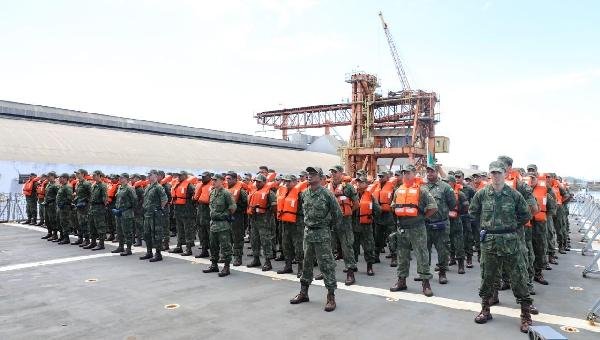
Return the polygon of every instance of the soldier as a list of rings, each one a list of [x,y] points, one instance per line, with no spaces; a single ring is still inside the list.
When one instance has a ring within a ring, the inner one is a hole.
[[[138,259],[143,260],[151,260],[148,262],[153,262],[162,261],[161,251],[162,247],[163,231],[161,223],[163,221],[165,212],[164,209],[167,203],[167,197],[162,186],[158,182],[158,171],[153,169],[148,172],[149,185],[144,189],[143,200],[144,224],[144,238],[146,243],[147,253]],[[155,247],[155,254],[153,257],[152,250]]]
[[[557,208],[556,216],[553,219],[558,247],[558,252],[562,254],[566,254],[567,241],[568,235],[567,225],[565,219],[566,214],[565,212],[566,208],[566,204],[570,198],[568,192],[564,188],[564,187],[557,178],[556,174],[552,173],[551,175],[552,177],[551,181],[552,185],[551,187],[554,192],[556,198]]]
[[[233,266],[240,266],[242,263],[243,250],[245,231],[245,224],[244,224],[248,202],[248,196],[247,192],[243,187],[243,182],[239,181],[237,174],[233,171],[229,171],[225,177],[227,184],[228,190],[236,206],[236,210],[233,214],[233,218],[231,224],[231,230],[233,245],[233,254],[234,258],[233,262]]]
[[[342,217],[340,209],[336,199],[331,192],[322,186],[323,170],[318,167],[308,167],[306,170],[309,175],[309,181],[310,187],[302,193],[301,197],[303,201],[302,207],[304,214],[304,256],[303,269],[300,281],[301,287],[299,294],[289,301],[292,305],[309,301],[308,290],[313,278],[313,265],[316,261],[324,277],[325,286],[328,290],[327,299],[324,310],[330,312],[336,309],[335,292],[337,285],[335,274],[335,268],[336,264],[331,249],[331,235],[330,231],[331,225],[337,224]]]
[[[22,224],[30,224],[32,225],[36,223],[37,213],[37,198],[36,194],[38,183],[38,179],[36,173],[30,173],[28,180],[24,183],[22,191],[25,197],[26,201],[26,208],[27,220]]]
[[[266,177],[260,173],[254,180],[257,190],[250,195],[247,213],[249,215],[252,233],[251,241],[253,254],[253,261],[246,267],[257,267],[261,266],[260,259],[260,249],[262,247],[265,258],[265,262],[262,267],[262,271],[267,271],[272,270],[271,259],[273,259],[272,234],[272,229],[271,224],[272,216],[276,211],[277,204],[275,195],[266,184]]]
[[[354,254],[354,236],[352,228],[352,219],[353,211],[358,208],[358,197],[356,191],[351,184],[342,182],[343,172],[343,167],[340,165],[335,165],[329,169],[331,176],[331,183],[327,187],[334,195],[338,202],[342,217],[334,226],[333,233],[338,237],[343,256],[345,267],[344,271],[348,274],[345,283],[347,285],[351,285],[355,283],[354,272],[358,271]]]
[[[125,173],[122,173],[119,178],[119,186],[116,194],[115,207],[112,211],[116,218],[117,240],[118,238],[119,246],[110,253],[120,253],[121,256],[132,255],[131,249],[133,241],[134,210],[137,203],[137,196],[134,189],[129,183],[129,174]],[[125,243],[127,246],[126,250],[123,248]]]
[[[408,276],[410,264],[410,253],[412,248],[416,256],[417,264],[418,280],[422,281],[422,290],[424,295],[429,297],[433,295],[429,281],[432,277],[430,270],[430,264],[429,255],[427,249],[427,230],[425,224],[425,219],[429,218],[437,212],[437,206],[436,201],[427,190],[416,182],[416,168],[412,165],[405,165],[402,172],[403,176],[402,181],[403,184],[395,191],[392,208],[396,217],[397,233],[397,243],[398,265],[397,270],[398,280],[394,286],[389,289],[393,292],[407,290],[406,277]]]
[[[181,256],[191,256],[195,238],[196,231],[195,226],[195,214],[193,202],[193,197],[195,189],[194,185],[192,183],[193,177],[188,175],[187,171],[181,171],[178,175],[178,181],[171,189],[172,204],[173,204],[177,230],[177,245],[173,252],[174,253],[181,253]],[[187,245],[185,251],[182,251],[182,246],[183,244]]]
[[[480,220],[481,232],[481,247],[482,257],[481,261],[482,277],[479,295],[482,300],[482,309],[475,319],[476,323],[483,324],[492,319],[490,311],[490,301],[494,292],[494,286],[502,268],[508,269],[511,278],[513,294],[521,305],[521,321],[520,330],[526,333],[531,323],[530,307],[533,302],[529,295],[527,284],[527,274],[526,261],[523,255],[521,242],[517,233],[517,229],[522,227],[532,216],[527,203],[521,194],[504,183],[505,179],[506,167],[504,163],[499,161],[490,162],[489,170],[492,178],[492,183],[476,193],[471,203],[469,210],[470,214]]]
[[[198,183],[194,194],[194,200],[198,201],[197,210],[196,221],[198,232],[198,236],[202,250],[199,254],[194,257],[198,258],[205,258],[209,256],[209,245],[210,215],[210,209],[209,205],[210,193],[213,185],[211,177],[212,177],[212,173],[206,171],[201,174],[201,183]]]
[[[107,210],[106,218],[107,226],[109,237],[106,239],[107,241],[118,242],[117,238],[115,238],[116,226],[116,215],[115,217],[111,209],[115,209],[116,199],[116,194],[118,190],[119,184],[119,176],[115,174],[111,174],[109,177],[108,175],[109,181],[107,181],[107,199],[106,212]]]
[[[301,194],[305,189],[302,185],[298,185],[297,179],[295,175],[286,175],[283,179],[286,189],[282,197],[278,197],[278,209],[277,214],[282,226],[282,241],[283,251],[285,258],[285,267],[277,272],[278,274],[293,273],[292,264],[294,257],[298,260],[298,278],[301,274],[302,268],[303,252],[302,239],[304,214],[301,205],[302,203]]]
[[[69,175],[63,172],[59,179],[59,188],[57,192],[56,199],[56,205],[58,209],[59,221],[60,226],[59,230],[61,231],[60,236],[53,242],[58,242],[58,244],[69,244],[69,234],[71,218],[70,216],[71,212],[71,208],[73,197],[73,192],[71,187],[68,183]]]
[[[134,246],[138,247],[142,246],[142,239],[144,235],[144,220],[143,201],[144,189],[140,184],[141,179],[139,174],[133,174],[131,177],[131,184],[134,188],[135,194],[136,192],[137,202],[134,209],[134,237],[137,239]]]
[[[230,275],[230,265],[232,257],[231,228],[232,216],[236,210],[236,205],[228,190],[223,187],[224,177],[220,174],[216,174],[212,176],[213,184],[213,188],[210,193],[209,203],[211,220],[210,225],[210,244],[211,248],[210,255],[211,265],[206,269],[202,271],[205,273],[218,272],[218,276],[222,277]],[[222,253],[225,261],[223,268],[219,273],[218,264],[220,253]]]
[[[395,227],[394,218],[391,209],[391,203],[396,186],[397,179],[386,172],[380,172],[378,175],[378,182],[373,184],[377,190],[371,190],[381,207],[381,214],[376,216],[375,221],[375,249],[374,253],[375,259],[375,263],[379,263],[379,255],[389,237],[394,237]],[[397,256],[395,248],[396,247],[390,246],[391,258],[390,267],[397,267]]]
[[[460,215],[463,231],[464,250],[466,257],[467,268],[473,268],[472,260],[473,252],[473,246],[474,240],[479,238],[478,230],[474,228],[469,214],[468,213],[468,205],[474,196],[476,191],[472,186],[468,185],[467,178],[465,178],[464,174],[461,170],[457,170],[454,176],[457,185],[461,186],[461,191],[466,197],[466,207],[461,206]]]
[[[362,246],[365,261],[367,265],[367,276],[374,276],[373,265],[375,263],[376,251],[373,229],[373,222],[382,212],[379,204],[377,200],[371,192],[367,190],[369,183],[365,176],[360,176],[356,178],[357,186],[357,194],[359,198],[359,207],[355,212],[355,223],[353,223],[354,243],[354,248],[355,260],[358,261],[358,255]]]
[[[450,225],[450,255],[451,259],[449,265],[451,265],[453,259],[458,260],[458,274],[465,274],[464,259],[465,255],[464,236],[463,232],[471,233],[470,224],[470,219],[467,220],[469,224],[468,229],[463,229],[463,221],[460,216],[468,213],[468,202],[467,197],[463,191],[460,184],[457,184],[455,177],[449,176],[447,180],[454,192],[457,204],[453,207],[450,207],[449,215]]]
[[[165,212],[162,224],[163,224],[163,246],[162,251],[169,251],[170,235],[170,211],[171,207],[169,202],[165,207]],[[158,180],[164,190],[167,197],[167,201],[170,202],[172,201],[171,190],[172,187],[170,183],[173,176],[166,176],[164,171],[159,170]]]
[[[57,233],[58,230],[57,225],[57,219],[56,198],[58,191],[58,187],[56,183],[56,179],[57,175],[53,170],[47,174],[48,180],[45,190],[45,195],[43,204],[45,209],[47,231],[48,229],[47,235],[42,237],[42,239],[46,239],[47,241],[51,241],[58,238]]]
[[[78,239],[70,244],[77,245],[85,249],[91,249],[97,246],[96,239],[90,240],[89,221],[90,199],[92,187],[91,183],[86,178],[88,172],[84,169],[78,169],[75,173],[77,179],[74,202],[76,210],[76,218],[78,233]]]
[[[92,240],[92,244],[96,244],[96,239],[99,240],[97,245],[89,249],[95,251],[104,249],[104,243],[106,236],[106,213],[107,191],[107,185],[102,181],[103,173],[99,170],[95,170],[93,173],[93,180],[96,182],[92,185],[92,189],[90,197],[91,204],[89,212],[89,217],[90,235]]]
[[[449,237],[450,235],[448,215],[451,207],[455,207],[457,203],[453,189],[446,183],[440,180],[438,176],[438,169],[434,166],[427,166],[427,183],[423,185],[435,200],[438,208],[437,212],[426,219],[427,235],[427,245],[431,262],[431,253],[432,245],[435,245],[438,257],[439,279],[439,284],[447,284],[447,280],[446,273],[448,269],[449,255],[448,245],[450,242]]]
[[[546,235],[547,205],[549,190],[552,190],[547,184],[545,175],[540,178],[535,164],[531,164],[527,166],[528,173],[524,180],[533,190],[533,194],[538,204],[540,211],[533,216],[532,220],[527,223],[525,230],[526,242],[529,253],[529,258],[528,269],[530,273],[530,278],[543,285],[548,285],[541,271],[546,268],[546,254],[548,250]]]
[[[39,222],[35,225],[39,226],[43,226],[45,223],[45,208],[43,202],[44,202],[45,192],[46,187],[48,180],[47,181],[47,176],[46,174],[42,174],[39,179],[38,181],[38,185],[36,189],[36,194],[38,206],[39,218]]]

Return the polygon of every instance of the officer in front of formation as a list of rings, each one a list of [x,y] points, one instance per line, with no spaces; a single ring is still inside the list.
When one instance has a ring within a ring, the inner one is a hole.
[[[505,184],[506,164],[500,161],[490,163],[489,170],[491,174],[492,183],[488,185],[476,193],[470,205],[469,212],[473,217],[480,221],[481,233],[480,241],[482,278],[479,294],[482,300],[482,311],[475,317],[475,322],[482,324],[492,319],[490,311],[490,300],[494,293],[494,286],[503,268],[508,271],[512,285],[513,294],[521,305],[521,320],[520,331],[527,332],[531,322],[530,308],[533,301],[530,297],[527,285],[528,276],[526,260],[518,233],[518,229],[531,219],[532,215],[527,203],[521,194]]]
[[[143,196],[144,232],[144,238],[146,243],[147,253],[139,259],[142,260],[148,260],[152,262],[162,261],[162,257],[161,252],[162,248],[163,232],[162,222],[164,219],[164,214],[168,212],[163,210],[167,203],[167,196],[163,188],[158,182],[158,171],[153,169],[148,172],[149,185],[145,188]],[[155,248],[155,254],[153,257],[152,249]]]

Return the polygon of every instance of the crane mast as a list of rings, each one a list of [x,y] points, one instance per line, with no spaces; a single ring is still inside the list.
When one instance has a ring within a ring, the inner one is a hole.
[[[379,17],[380,17],[390,50],[395,66],[401,84],[404,91],[410,91],[410,86],[400,59],[398,55],[396,47],[394,41],[390,32],[388,26],[383,17],[382,12],[379,12]]]

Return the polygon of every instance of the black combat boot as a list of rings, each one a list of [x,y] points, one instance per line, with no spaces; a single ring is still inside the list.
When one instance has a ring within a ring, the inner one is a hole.
[[[53,242],[58,242],[62,240],[62,232],[55,232],[51,240]]]
[[[162,250],[165,251],[171,250],[170,249],[169,244],[169,240],[164,240],[163,243]]]
[[[57,239],[58,239],[57,232],[58,231],[52,231],[52,235],[47,239],[45,240],[48,241],[53,241]]]
[[[142,238],[140,237],[138,237],[136,242],[133,246],[137,247],[141,247],[142,245]]]
[[[268,271],[272,270],[272,267],[270,259],[266,259],[264,265],[262,267],[262,271]]]
[[[224,277],[230,275],[230,262],[228,261],[226,261],[221,272],[219,272],[218,276],[220,277]]]
[[[260,258],[256,256],[254,256],[253,261],[249,264],[246,266],[249,268],[256,267],[260,267],[261,265]]]
[[[354,270],[351,268],[350,268],[347,273],[347,277],[345,281],[345,285],[348,286],[349,286],[355,283]]]
[[[451,254],[450,259],[448,263],[448,266],[452,266],[457,264],[456,259],[454,255],[452,255]]]
[[[154,257],[153,258],[148,261],[150,262],[155,262],[162,261],[163,259],[161,253],[160,246],[156,248]]]
[[[490,302],[491,298],[489,299],[482,299],[482,309],[479,314],[475,317],[474,321],[479,324],[484,324],[488,321],[492,319],[492,316],[490,312],[490,305],[489,300]]]
[[[127,256],[132,254],[132,253],[131,249],[132,245],[131,243],[127,243],[127,249],[120,253],[120,256]]]
[[[406,278],[402,277],[399,277],[395,285],[391,287],[390,286],[390,291],[394,292],[406,290],[407,288],[406,282]]]
[[[529,327],[530,326],[532,325],[532,321],[530,311],[530,305],[531,304],[523,302],[525,303],[521,303],[521,315],[520,331],[524,333],[528,333]]]
[[[29,218],[25,221],[21,222],[21,224],[28,225],[26,224],[31,224],[31,219]]]
[[[48,239],[52,237],[52,233],[49,229],[46,235],[41,237],[41,239]]]
[[[330,312],[335,310],[336,308],[336,303],[335,298],[334,289],[329,289],[328,291],[326,304],[325,305],[324,309],[326,312]]]
[[[448,282],[446,275],[446,271],[442,269],[441,268],[438,274],[439,278],[439,283],[442,284],[447,284]]]
[[[370,276],[374,276],[373,265],[372,263],[367,263],[367,275]]]
[[[292,264],[292,262],[290,258],[286,259],[286,260],[284,268],[281,269],[277,271],[277,274],[282,274],[293,273]]]
[[[193,255],[192,250],[193,245],[187,244],[186,247],[185,251],[181,253],[181,256],[189,256]]]
[[[203,247],[201,253],[195,256],[195,258],[208,258],[210,255],[208,249],[208,247]]]
[[[305,302],[309,302],[308,290],[309,286],[302,283],[301,284],[301,288],[299,293],[295,297],[290,300],[290,304],[297,304]]]
[[[544,277],[541,271],[534,275],[534,281],[535,281],[543,285],[547,285],[549,284],[547,280]]]
[[[234,257],[233,266],[237,266],[236,267],[241,265],[242,263],[242,257],[241,255],[237,255]]]
[[[465,274],[465,268],[464,259],[458,259],[458,274]]]
[[[183,252],[182,246],[179,244],[177,244],[176,247],[168,251],[169,253],[178,254],[182,254]]]
[[[83,238],[82,236],[78,236],[78,239],[75,241],[70,244],[72,245],[79,245],[83,243]]]
[[[321,273],[317,274],[314,278],[314,280],[324,280],[324,276],[323,273]]]
[[[108,238],[106,238],[106,241],[111,241],[115,240],[115,236],[114,233],[110,233]]]
[[[219,270],[218,265],[216,261],[212,261],[210,266],[202,271],[204,272],[202,273],[206,273],[219,272]]]
[[[147,250],[146,254],[143,256],[139,257],[140,260],[145,260],[152,259],[153,257],[152,248],[153,250],[152,246],[146,245]]]
[[[84,249],[91,249],[96,247],[97,245],[96,239],[94,238],[92,238],[90,243],[86,246],[81,247]]]
[[[467,255],[466,260],[466,268],[473,268],[472,257],[472,255]]]
[[[428,279],[423,279],[422,284],[422,290],[424,295],[428,297],[429,297],[433,296],[433,292],[432,292],[430,284]]]
[[[110,252],[112,253],[120,253],[124,251],[124,244],[123,242],[119,242],[119,246],[115,249]]]
[[[79,244],[79,247],[84,247],[89,245],[90,244],[90,240],[89,238],[85,238],[81,244]]]
[[[104,244],[104,235],[102,235],[96,247],[95,247],[90,250],[95,251],[96,251],[105,249]]]
[[[69,236],[70,235],[66,234],[62,236],[62,240],[61,240],[56,244],[62,245],[66,245],[70,244],[70,241]]]

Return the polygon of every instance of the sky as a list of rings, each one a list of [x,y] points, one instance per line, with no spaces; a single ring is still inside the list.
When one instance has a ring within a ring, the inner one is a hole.
[[[146,0],[111,1],[93,0],[14,1],[0,0],[0,99],[235,132],[279,137],[281,133],[257,125],[253,115],[261,111],[309,105],[338,103],[350,97],[350,85],[344,82],[346,75],[358,70],[378,75],[383,93],[401,88],[377,13],[382,11],[393,36],[412,88],[437,92],[441,119],[435,134],[450,137],[450,153],[436,155],[441,164],[465,167],[475,163],[483,169],[501,153],[513,157],[516,167],[536,163],[541,171],[600,180],[598,149],[600,113],[596,101],[600,93],[600,1],[495,1],[481,0],[445,1],[421,0],[377,1],[256,0],[252,1]],[[336,131],[347,139],[349,130],[339,127]],[[320,135],[324,130],[308,130],[309,134]]]

